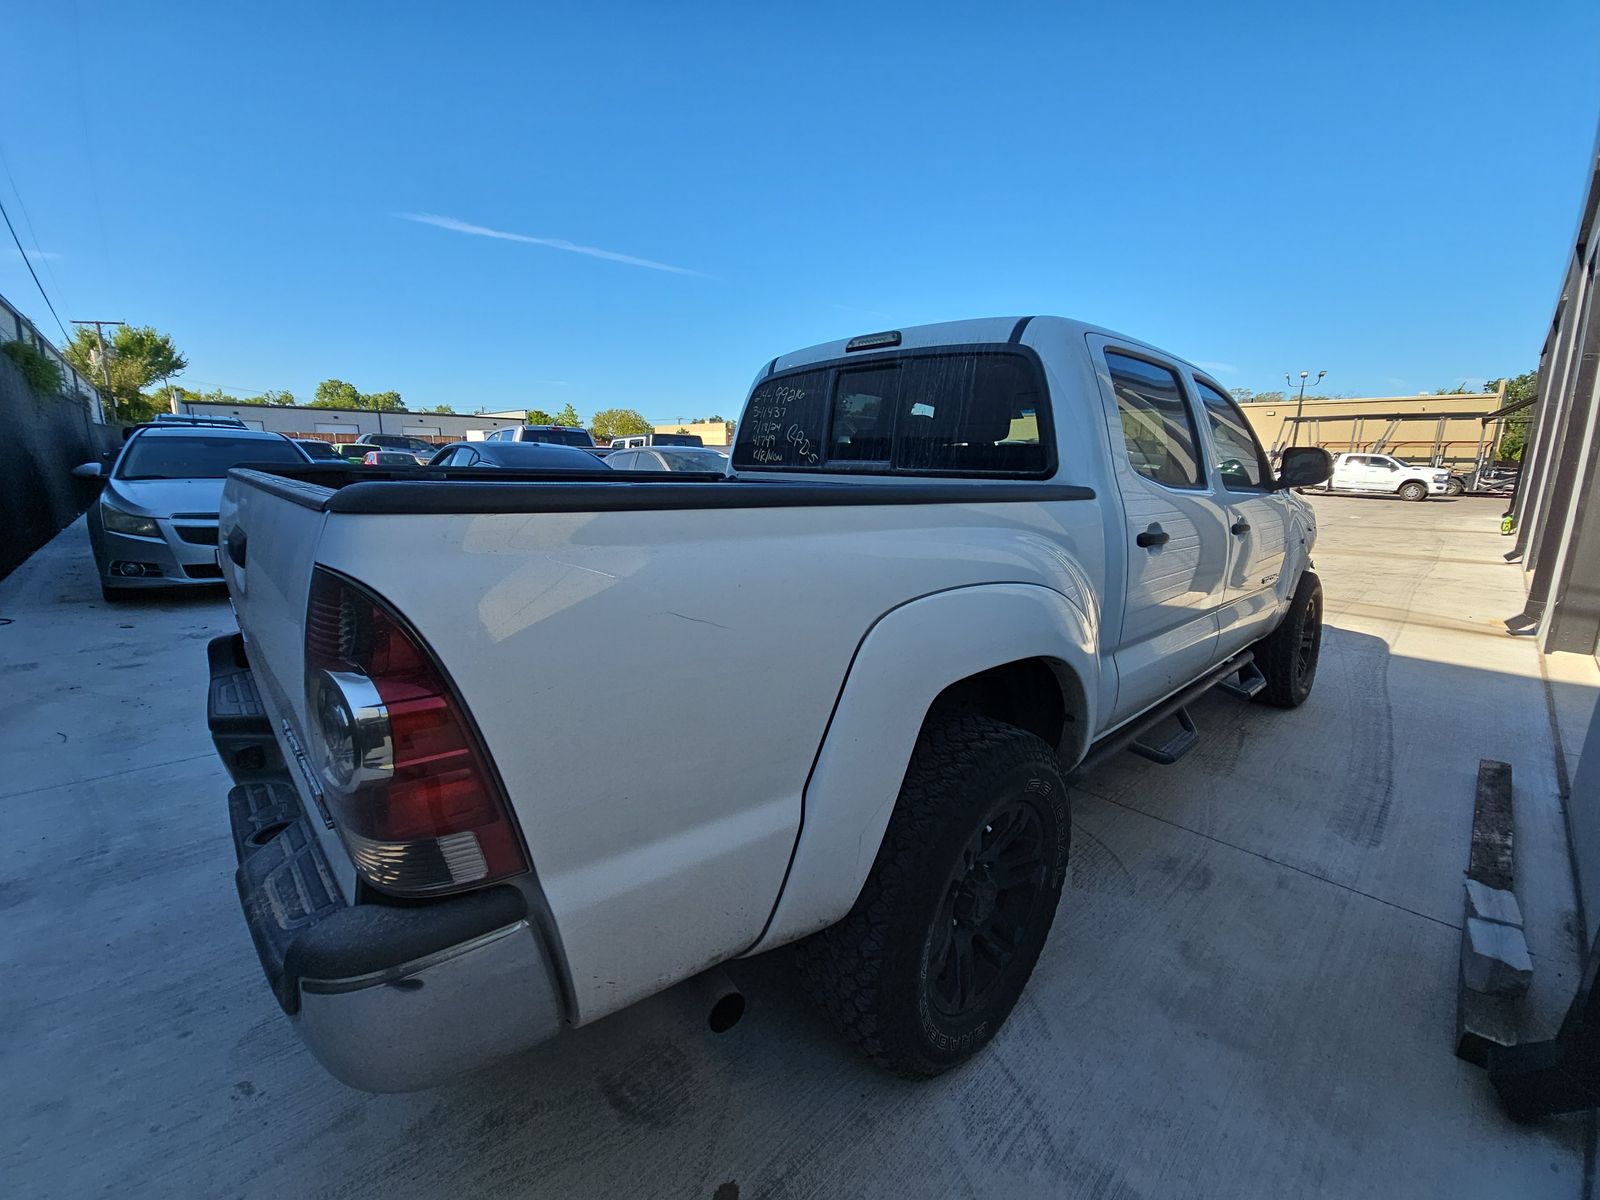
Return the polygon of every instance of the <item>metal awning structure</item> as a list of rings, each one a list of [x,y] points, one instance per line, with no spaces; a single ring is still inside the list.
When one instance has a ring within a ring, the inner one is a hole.
[[[1537,404],[1539,399],[1537,395],[1528,399],[1512,403],[1485,415],[1479,419],[1486,421],[1490,419],[1502,418],[1527,409]]]
[[[1404,423],[1429,422],[1433,425],[1430,459],[1435,465],[1441,465],[1447,443],[1445,433],[1448,422],[1478,420],[1480,428],[1473,457],[1473,469],[1482,469],[1487,451],[1494,445],[1489,433],[1490,423],[1523,406],[1519,404],[1482,412],[1419,412],[1414,409],[1405,410],[1377,409],[1284,417],[1273,453],[1277,454],[1286,445],[1299,445],[1299,435],[1303,427],[1308,427],[1310,444],[1324,444],[1316,435],[1320,422],[1351,423],[1349,437],[1335,439],[1346,444],[1349,452],[1382,453]],[[1385,422],[1384,428],[1373,437],[1365,436],[1364,424],[1369,421]]]

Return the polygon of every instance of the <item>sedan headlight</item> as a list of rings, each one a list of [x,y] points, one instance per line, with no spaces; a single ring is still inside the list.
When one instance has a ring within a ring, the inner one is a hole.
[[[158,539],[162,538],[159,527],[153,518],[131,514],[117,508],[102,500],[101,509],[102,525],[107,531],[126,535]]]

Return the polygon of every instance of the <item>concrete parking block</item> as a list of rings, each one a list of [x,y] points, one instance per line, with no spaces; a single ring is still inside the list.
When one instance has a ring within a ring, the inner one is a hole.
[[[1520,930],[1523,926],[1522,912],[1513,891],[1490,887],[1476,880],[1468,879],[1465,883],[1468,917],[1497,924],[1512,926]]]
[[[1470,989],[1491,995],[1519,995],[1526,992],[1531,983],[1533,966],[1522,930],[1514,926],[1494,923],[1476,918],[1468,918],[1465,925],[1463,947],[1463,983]]]

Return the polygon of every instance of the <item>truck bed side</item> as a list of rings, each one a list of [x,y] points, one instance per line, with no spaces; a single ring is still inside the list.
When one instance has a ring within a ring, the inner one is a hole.
[[[1102,515],[1096,505],[1050,502],[1092,496],[1086,490],[1007,482],[896,486],[759,483],[495,483],[494,491],[437,483],[364,483],[338,491],[239,472],[229,484],[222,520],[225,544],[235,523],[249,536],[248,568],[226,565],[253,660],[276,720],[304,726],[302,624],[312,563],[349,575],[384,598],[421,633],[458,688],[508,789],[568,973],[574,1021],[589,1021],[754,945],[776,906],[802,822],[802,796],[854,654],[882,615],[922,596],[982,584],[1033,584],[1095,618],[1083,577],[1105,571]],[[909,746],[883,746],[903,767]]]

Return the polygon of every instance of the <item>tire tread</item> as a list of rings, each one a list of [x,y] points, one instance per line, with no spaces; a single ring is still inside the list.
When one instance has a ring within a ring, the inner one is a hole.
[[[907,1078],[928,1078],[945,1070],[912,1060],[893,1049],[885,995],[893,930],[905,915],[903,911],[937,829],[963,782],[1003,752],[1017,762],[1022,755],[1036,757],[1059,774],[1061,768],[1053,751],[1038,737],[989,717],[971,714],[931,720],[919,738],[877,856],[853,908],[841,921],[798,944],[796,951],[801,981],[838,1031],[879,1066]],[[1053,905],[1045,933],[1055,915]]]

